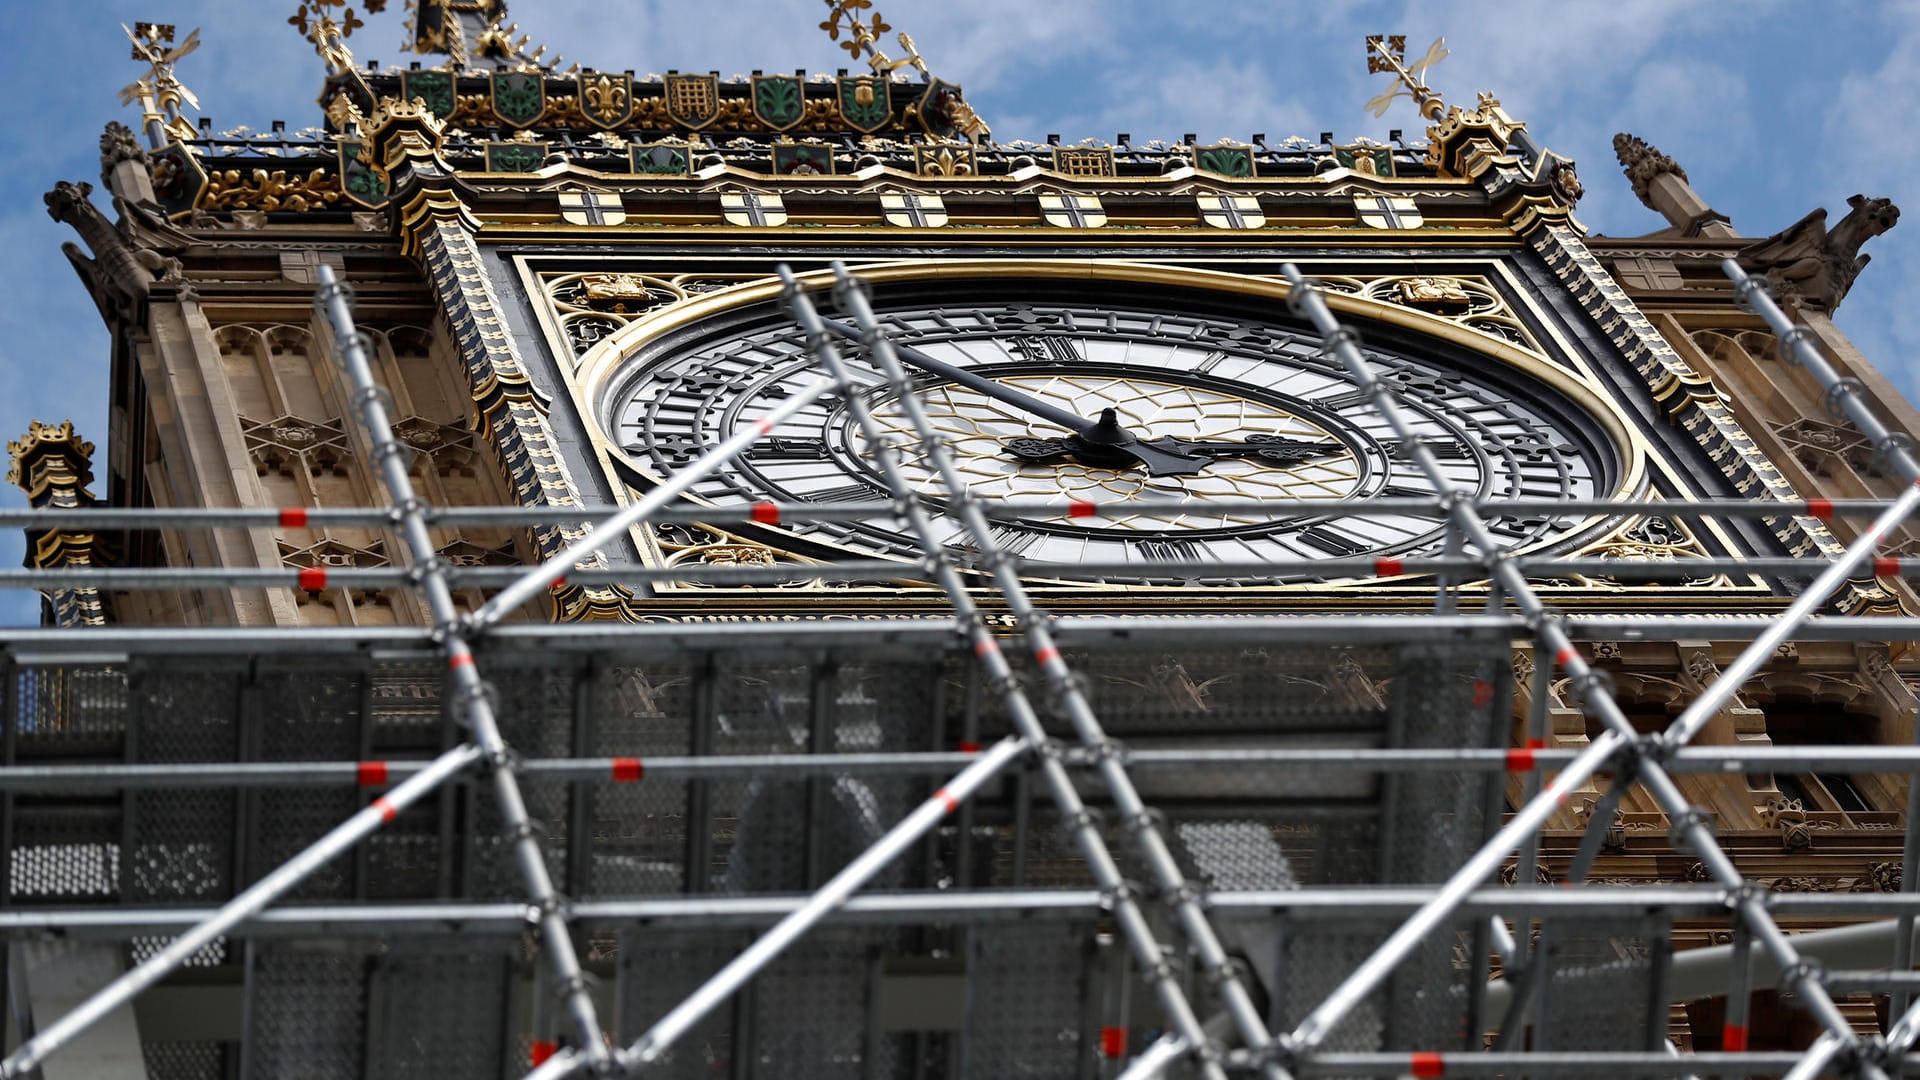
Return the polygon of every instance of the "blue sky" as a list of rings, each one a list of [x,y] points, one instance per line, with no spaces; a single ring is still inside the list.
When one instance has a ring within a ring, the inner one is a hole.
[[[1342,141],[1423,127],[1405,102],[1377,121],[1361,107],[1385,82],[1364,72],[1363,35],[1404,32],[1416,50],[1443,34],[1453,52],[1431,79],[1454,102],[1490,90],[1548,146],[1577,160],[1588,193],[1578,215],[1593,232],[1637,236],[1665,225],[1634,199],[1611,154],[1611,134],[1631,130],[1679,160],[1703,196],[1749,237],[1775,233],[1819,205],[1837,221],[1850,194],[1885,195],[1920,215],[1920,146],[1901,125],[1920,101],[1920,2],[1844,2],[1613,0],[1329,3],[1318,0],[969,0],[876,0],[891,23],[913,35],[937,75],[959,81],[999,138],[1166,138],[1335,133]],[[0,180],[0,435],[23,433],[29,419],[75,419],[105,459],[108,338],[59,245],[74,236],[46,216],[40,195],[60,179],[98,181],[97,136],[107,120],[138,121],[114,93],[140,74],[118,24],[143,19],[202,29],[203,47],[179,68],[218,129],[316,124],[321,64],[286,21],[296,0],[86,0],[57,4],[0,3],[0,38],[11,45],[0,79],[0,133],[13,151]],[[512,8],[524,30],[580,64],[614,70],[833,70],[846,60],[815,26],[825,12],[818,0],[733,0],[696,4],[650,0],[519,0]],[[1920,219],[1869,243],[1874,261],[1840,311],[1837,322],[1910,396],[1920,396],[1920,309],[1899,300],[1920,285]],[[403,63],[401,0],[353,37],[358,58]],[[32,594],[0,591],[0,626],[38,621]],[[0,566],[19,564],[21,537],[0,534]],[[19,505],[20,494],[8,486],[0,504]]]

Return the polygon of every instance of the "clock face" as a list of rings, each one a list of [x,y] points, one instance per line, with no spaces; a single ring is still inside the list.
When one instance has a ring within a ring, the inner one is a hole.
[[[1122,563],[1138,568],[1102,581],[1229,585],[1249,577],[1224,565],[1287,559],[1438,553],[1445,538],[1438,517],[1315,512],[1312,501],[1433,496],[1434,487],[1344,369],[1311,331],[1199,307],[1128,293],[1098,303],[1009,297],[1007,286],[962,302],[879,294],[875,306],[894,341],[992,382],[994,391],[944,375],[914,371],[917,392],[972,494],[987,500],[1016,498],[1060,505],[1082,500],[1101,504],[1099,517],[1042,516],[995,523],[1000,549],[1040,561]],[[1481,497],[1594,498],[1610,493],[1620,467],[1594,423],[1550,387],[1494,361],[1435,349],[1370,344],[1363,347],[1378,374],[1392,385],[1451,482]],[[804,353],[804,336],[783,311],[764,305],[643,347],[627,361],[601,406],[601,422],[630,462],[654,477],[677,470],[710,446],[742,429],[821,372]],[[711,502],[884,500],[889,497],[867,441],[843,401],[823,399],[788,418],[742,458],[695,485],[692,495]],[[882,429],[899,438],[907,479],[929,509],[941,543],[963,552],[972,546],[893,389],[858,346],[843,342],[842,354]],[[1090,449],[1036,403],[1094,422],[1105,412],[1139,441],[1165,440],[1198,465],[1163,473]],[[860,553],[915,557],[920,548],[901,521],[795,523],[788,533]],[[1544,517],[1492,521],[1494,536],[1514,546],[1537,546],[1568,535],[1577,521]],[[1128,499],[1187,499],[1180,511],[1124,513]],[[1155,568],[1170,561],[1223,564],[1220,574]],[[1207,505],[1228,500],[1272,500],[1271,510]]]

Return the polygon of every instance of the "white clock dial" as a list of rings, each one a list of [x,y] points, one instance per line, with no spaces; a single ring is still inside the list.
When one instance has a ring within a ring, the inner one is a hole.
[[[1167,560],[1225,563],[1437,552],[1444,537],[1436,517],[1316,511],[1313,501],[1432,495],[1435,489],[1347,373],[1311,333],[1251,319],[1179,313],[1142,303],[886,303],[879,310],[893,338],[931,360],[992,381],[984,387],[920,370],[916,390],[972,494],[985,498],[1100,503],[1098,517],[1041,516],[998,524],[996,543],[1031,560],[1132,563],[1139,571],[1108,580],[1165,582]],[[1607,490],[1619,467],[1594,426],[1563,398],[1513,371],[1481,372],[1415,350],[1367,346],[1370,361],[1394,386],[1451,483],[1484,497],[1595,498]],[[753,421],[817,374],[798,328],[769,308],[763,318],[731,321],[637,353],[604,404],[603,421],[621,449],[645,472],[662,476]],[[694,496],[717,502],[763,499],[823,502],[887,498],[871,449],[843,402],[825,400],[792,415],[739,461],[695,486]],[[1156,475],[1138,461],[1108,458],[1075,439],[1043,406],[1094,422],[1105,413],[1140,440],[1156,440],[1202,462],[1181,474]],[[918,546],[898,522],[793,525],[799,535],[870,553],[911,556]],[[860,348],[848,343],[842,353],[883,429],[913,443],[901,402]],[[940,541],[961,550],[971,546],[923,452],[906,447],[905,472],[934,515]],[[1572,521],[1545,517],[1491,522],[1495,536],[1516,546],[1546,543],[1569,532]],[[1182,511],[1124,513],[1127,500],[1190,499]],[[1272,510],[1209,509],[1208,501],[1271,499]],[[1175,575],[1200,584],[1239,580],[1225,572]]]

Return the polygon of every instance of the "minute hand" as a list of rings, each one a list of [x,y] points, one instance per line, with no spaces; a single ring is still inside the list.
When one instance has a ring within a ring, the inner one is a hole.
[[[1209,459],[1170,451],[1146,444],[1116,424],[1106,424],[1082,417],[1002,383],[940,360],[910,346],[894,343],[894,351],[901,360],[921,370],[970,388],[1070,431],[1107,451],[1131,457],[1146,467],[1151,475],[1190,475],[1200,472]],[[826,329],[848,340],[863,341],[863,334],[855,328],[833,320],[824,320]]]

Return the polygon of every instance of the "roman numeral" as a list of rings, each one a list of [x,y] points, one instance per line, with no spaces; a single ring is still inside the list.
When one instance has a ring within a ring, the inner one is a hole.
[[[1345,536],[1323,526],[1314,526],[1299,532],[1298,537],[1302,542],[1326,553],[1338,557],[1349,557],[1359,555],[1365,550],[1364,546]]]
[[[833,503],[878,500],[884,498],[874,489],[864,484],[854,483],[817,491],[796,493],[805,501],[817,503]]]
[[[1005,526],[992,526],[989,537],[994,548],[1007,555],[1020,555],[1035,545],[1041,537],[1039,533]]]
[[[1131,542],[1140,554],[1143,560],[1167,562],[1178,561],[1195,561],[1199,555],[1199,549],[1193,541],[1177,539],[1173,540],[1145,539]]]
[[[1373,395],[1365,390],[1355,388],[1344,393],[1315,400],[1314,404],[1331,411],[1340,411],[1359,405],[1371,403]]]
[[[1208,373],[1215,369],[1223,360],[1227,358],[1228,354],[1222,351],[1214,351],[1197,365],[1195,370],[1200,373]]]
[[[1421,439],[1438,461],[1448,461],[1471,460],[1473,455],[1466,444],[1457,439],[1428,439]],[[1389,458],[1395,460],[1412,460],[1411,448],[1404,441],[1394,440],[1385,443]]]
[[[826,459],[828,455],[826,443],[822,439],[807,437],[772,437],[747,448],[746,455],[752,460],[765,462],[778,461],[816,461]]]

